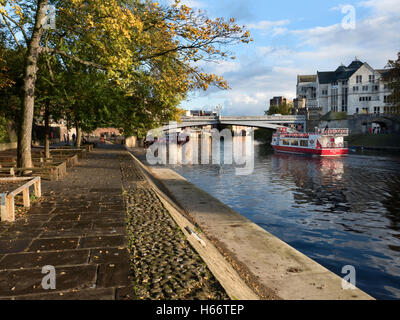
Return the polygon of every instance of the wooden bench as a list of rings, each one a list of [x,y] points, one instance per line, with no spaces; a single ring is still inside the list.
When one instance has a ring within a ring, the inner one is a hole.
[[[86,158],[87,151],[85,150],[87,149],[52,149],[50,150],[52,157],[53,155],[62,156],[71,156],[77,154],[79,158]]]
[[[94,148],[94,145],[92,144],[89,144],[81,146],[81,148],[85,149],[87,152],[92,152]]]
[[[45,159],[45,161],[48,160],[54,160],[58,161],[65,162],[67,163],[67,167],[73,167],[79,164],[78,156],[76,153],[75,155],[67,156],[52,155],[52,158],[48,159]]]
[[[40,176],[43,180],[57,181],[61,179],[65,176],[67,171],[67,167],[66,162],[49,163],[43,162],[45,163],[35,163],[36,166],[33,168],[14,168],[16,175],[24,175],[28,174],[37,176],[36,175]]]
[[[13,167],[8,168],[8,167],[5,168],[1,167],[0,170],[0,177],[13,177],[15,176],[15,172]]]
[[[36,177],[32,178],[1,178],[0,181],[5,182],[12,182],[27,181],[25,184],[10,193],[1,193],[1,221],[15,222],[15,198],[18,194],[22,193],[24,207],[30,208],[30,187],[34,185],[34,192],[36,197],[39,198],[41,197],[41,177]]]

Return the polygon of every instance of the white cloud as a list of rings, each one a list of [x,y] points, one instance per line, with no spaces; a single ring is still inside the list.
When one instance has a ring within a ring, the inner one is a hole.
[[[261,30],[264,35],[268,34],[268,33],[272,32],[273,35],[278,35],[284,33],[287,29],[282,27],[289,24],[290,24],[290,20],[284,20],[274,21],[265,20],[255,23],[251,23],[246,26],[250,29],[257,30]]]
[[[182,0],[181,3],[191,8],[203,8],[207,7],[207,4],[203,2],[196,0]]]
[[[183,5],[187,6],[191,8],[199,9],[203,9],[207,7],[208,6],[207,3],[197,0],[181,0],[179,5]],[[171,5],[176,2],[173,0],[161,0],[161,2],[164,1],[170,5]]]
[[[289,20],[270,21],[266,20],[248,25],[252,30],[260,30],[277,40],[281,35],[290,36],[291,42],[284,45],[276,44],[275,40],[268,45],[260,46],[248,51],[245,55],[239,56],[236,61],[207,67],[206,71],[210,70],[221,74],[229,83],[233,90],[225,92],[213,90],[196,98],[197,107],[221,103],[225,105],[224,115],[260,115],[268,109],[269,101],[273,96],[283,95],[294,99],[298,74],[314,74],[318,71],[335,70],[341,63],[348,64],[357,56],[360,60],[368,62],[373,68],[383,68],[389,59],[395,59],[400,48],[400,7],[397,0],[371,0],[358,3],[359,7],[370,8],[370,13],[366,18],[358,19],[355,30],[344,30],[339,23],[326,26],[321,26],[300,30],[288,30]]]
[[[399,14],[400,12],[399,0],[368,0],[366,1],[362,1],[357,4],[361,7],[365,7],[370,8],[377,14],[383,14],[388,15]]]

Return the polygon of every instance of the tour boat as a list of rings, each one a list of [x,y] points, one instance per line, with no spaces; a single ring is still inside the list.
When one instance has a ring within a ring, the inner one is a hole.
[[[289,132],[287,127],[282,127],[277,129],[277,133],[274,133],[271,145],[277,153],[278,152],[300,154],[307,154],[317,156],[340,156],[347,155],[349,151],[345,144],[344,137],[349,135],[349,129],[316,129],[316,133],[298,133],[300,132],[293,133]]]

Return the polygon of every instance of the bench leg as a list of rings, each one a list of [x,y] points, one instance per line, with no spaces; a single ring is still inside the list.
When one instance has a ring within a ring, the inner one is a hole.
[[[30,206],[30,200],[29,191],[29,187],[24,190],[23,191],[23,199],[24,207],[25,207],[29,208]]]
[[[40,178],[35,182],[34,186],[35,194],[35,195],[38,199],[39,198],[41,197],[41,180]]]
[[[0,198],[1,204],[1,214],[0,221],[6,221],[7,217],[7,213],[6,198],[6,194],[4,193],[1,194],[1,200]]]
[[[6,199],[6,206],[7,214],[6,221],[10,222],[14,222],[15,220],[15,208],[14,197],[10,196],[7,196]]]

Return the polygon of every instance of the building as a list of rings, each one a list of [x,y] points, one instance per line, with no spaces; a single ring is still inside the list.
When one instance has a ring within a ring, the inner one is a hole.
[[[273,106],[281,106],[287,104],[292,104],[292,101],[282,96],[278,96],[273,98],[270,100],[270,107]]]
[[[306,98],[295,98],[293,101],[293,109],[292,111],[293,115],[304,115],[308,116],[309,114],[308,110],[306,107],[306,102],[307,102]]]
[[[205,116],[206,117],[213,116],[217,116],[217,112],[213,111],[194,110],[193,110],[187,110],[186,112],[186,116],[189,117]]]
[[[383,75],[389,70],[385,69],[373,69],[368,63],[359,61],[357,58],[347,66],[341,65],[334,71],[319,72],[315,75],[298,75],[297,88],[297,101],[301,101],[305,98],[305,106],[311,114],[318,114],[323,115],[329,112],[343,112],[349,115],[360,114],[372,114],[391,113],[395,110],[387,104],[387,97],[392,93],[383,79]]]

